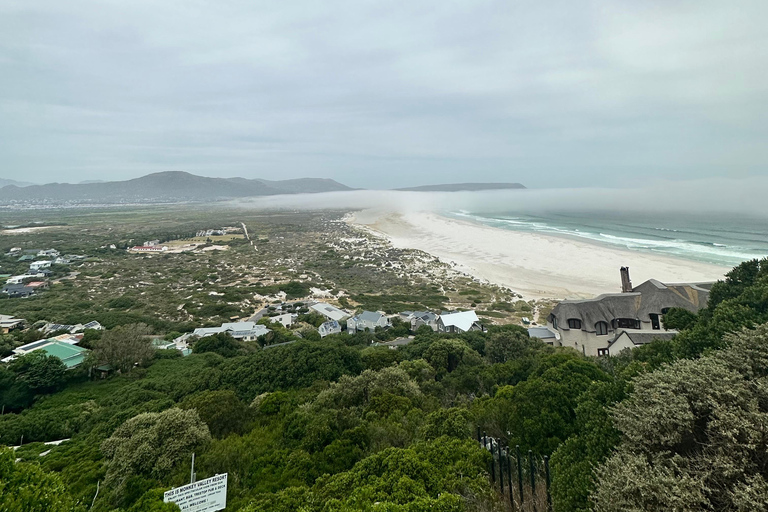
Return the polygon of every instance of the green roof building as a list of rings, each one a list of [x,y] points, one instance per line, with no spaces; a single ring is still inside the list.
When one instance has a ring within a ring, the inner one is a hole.
[[[44,346],[40,349],[46,352],[48,355],[57,357],[62,360],[68,369],[74,368],[80,365],[84,360],[88,352],[87,349],[74,345],[57,341],[51,343]]]

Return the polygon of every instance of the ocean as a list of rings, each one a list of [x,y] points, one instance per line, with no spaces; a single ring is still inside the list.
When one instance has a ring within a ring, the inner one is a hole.
[[[449,216],[481,223],[489,226],[518,231],[570,237],[631,250],[665,255],[730,267],[751,259],[768,257],[768,219],[741,215],[660,213],[563,211],[531,214],[511,213],[476,213],[463,210],[448,212]]]

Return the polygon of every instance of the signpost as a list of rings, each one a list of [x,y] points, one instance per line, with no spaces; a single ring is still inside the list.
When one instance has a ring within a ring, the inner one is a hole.
[[[164,493],[164,503],[172,502],[178,505],[182,512],[212,512],[222,510],[226,507],[227,479],[228,474],[226,473],[180,487],[172,489]]]

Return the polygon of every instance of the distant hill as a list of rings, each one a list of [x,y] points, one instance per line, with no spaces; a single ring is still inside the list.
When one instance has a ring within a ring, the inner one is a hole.
[[[519,183],[459,183],[457,184],[446,184],[428,185],[395,189],[401,191],[433,191],[446,192],[469,191],[503,190],[506,189],[525,189],[526,187]]]
[[[34,184],[27,182],[23,182],[10,179],[6,179],[0,178],[0,188],[10,185],[13,185],[19,187],[24,187],[29,186]]]
[[[0,205],[17,204],[43,204],[48,205],[73,204],[173,203],[178,202],[204,202],[231,199],[244,197],[351,190],[349,187],[329,179],[308,178],[277,181],[239,178],[212,178],[199,176],[184,172],[173,171],[152,174],[126,181],[75,184],[57,183],[24,187],[12,185],[0,188]]]

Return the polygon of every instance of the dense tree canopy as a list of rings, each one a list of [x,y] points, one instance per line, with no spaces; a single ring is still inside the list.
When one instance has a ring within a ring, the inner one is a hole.
[[[150,338],[151,328],[144,324],[130,324],[116,327],[104,333],[100,339],[94,343],[93,354],[98,364],[106,364],[121,372],[128,372],[136,365],[144,365],[154,356],[154,349]]]
[[[83,373],[67,373],[64,382],[56,385],[55,363],[0,368],[0,396],[7,407],[0,419],[0,443],[17,444],[24,437],[15,468],[33,471],[52,486],[64,484],[74,504],[90,504],[101,481],[93,512],[170,510],[161,499],[162,490],[188,482],[190,452],[195,450],[198,478],[229,473],[228,509],[260,511],[435,510],[476,512],[500,509],[500,498],[489,480],[489,456],[472,438],[476,428],[537,455],[552,454],[553,498],[557,512],[600,510],[760,510],[765,497],[766,409],[766,327],[759,327],[768,307],[764,261],[739,267],[713,289],[713,302],[697,315],[670,311],[665,321],[682,330],[676,339],[654,343],[614,357],[589,358],[568,349],[548,346],[518,327],[496,326],[487,331],[445,335],[421,327],[412,342],[395,350],[374,345],[388,333],[343,334],[264,349],[225,342],[182,358],[155,351],[151,358],[125,357],[127,372],[102,380],[88,381]],[[52,448],[37,442],[72,438]],[[750,329],[733,338],[726,333]]]
[[[174,408],[158,413],[144,413],[129,419],[101,444],[101,448],[107,460],[106,482],[119,488],[124,486],[130,476],[149,476],[161,480],[167,477],[179,462],[191,456],[193,451],[202,447],[210,440],[210,433],[207,426],[200,419],[196,411]]]
[[[768,467],[766,463],[768,444],[765,428],[768,423],[768,326],[764,325],[753,332],[744,332],[730,339],[730,348],[698,360],[683,360],[656,372],[639,375],[633,380],[634,394],[617,406],[613,415],[616,426],[623,434],[617,452],[597,470],[598,484],[595,499],[596,510],[601,512],[635,510],[720,510],[751,511],[768,509]]]

